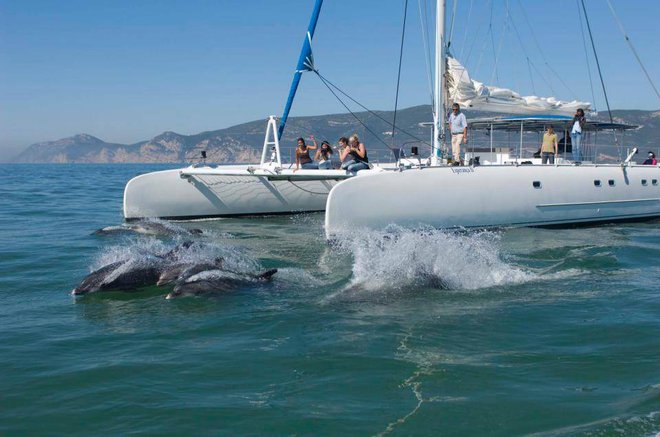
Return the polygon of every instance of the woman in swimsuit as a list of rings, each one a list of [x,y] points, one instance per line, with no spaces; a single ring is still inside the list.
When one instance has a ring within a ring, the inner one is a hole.
[[[297,141],[298,146],[296,150],[296,167],[294,171],[296,171],[300,168],[305,169],[318,169],[318,165],[314,163],[312,159],[309,154],[310,150],[317,150],[316,142],[312,136],[311,138],[314,143],[314,146],[310,146],[306,145],[305,141],[301,136]]]

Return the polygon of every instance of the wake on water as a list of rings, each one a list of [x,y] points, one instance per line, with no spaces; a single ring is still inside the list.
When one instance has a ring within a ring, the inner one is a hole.
[[[410,230],[397,227],[389,227],[385,232],[371,231],[363,231],[358,234],[340,235],[336,242],[339,251],[353,254],[352,278],[346,289],[360,289],[368,291],[428,288],[460,290],[473,290],[508,284],[518,284],[538,279],[538,274],[506,261],[500,249],[500,233],[491,231],[468,232],[449,232],[433,229]]]
[[[303,284],[308,288],[342,287],[348,273],[347,268],[351,269],[347,285],[330,296],[380,292],[387,293],[429,289],[460,290],[477,290],[506,285],[514,285],[541,280],[551,280],[579,274],[580,270],[560,268],[561,262],[544,269],[522,266],[502,250],[502,231],[451,232],[428,228],[413,230],[392,226],[385,231],[363,230],[357,233],[340,235],[335,242],[334,250],[323,252],[319,266],[318,275],[301,268],[281,268],[277,276],[278,288],[295,288]],[[238,272],[253,273],[262,270],[261,260],[249,254],[247,249],[239,245],[216,241],[208,235],[195,239],[191,246],[177,254],[177,262],[200,263],[222,257],[225,268]],[[149,265],[163,261],[159,258],[188,238],[181,236],[165,240],[148,236],[138,236],[122,240],[117,244],[105,247],[92,264],[91,270],[121,260],[130,260],[141,265]],[[336,256],[325,256],[333,252],[338,253],[342,261],[338,264],[333,263]],[[343,279],[331,276],[333,271],[342,273]],[[345,264],[344,258],[351,259],[350,267]]]

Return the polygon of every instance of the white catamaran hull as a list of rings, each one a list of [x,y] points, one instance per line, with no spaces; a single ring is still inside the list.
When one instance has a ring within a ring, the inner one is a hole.
[[[156,218],[185,219],[247,215],[287,213],[324,210],[328,193],[337,182],[351,176],[342,170],[301,170],[294,172],[290,169],[275,171],[266,170],[258,167],[254,168],[246,166],[193,167],[149,173],[135,177],[127,183],[124,193],[124,215],[125,219]]]
[[[660,167],[654,166],[582,165],[537,166],[523,165],[518,166],[432,167],[374,174],[368,172],[334,186],[328,197],[325,221],[326,235],[330,238],[343,232],[360,228],[381,229],[392,223],[410,228],[426,225],[438,228],[478,228],[520,226],[544,226],[660,217]]]

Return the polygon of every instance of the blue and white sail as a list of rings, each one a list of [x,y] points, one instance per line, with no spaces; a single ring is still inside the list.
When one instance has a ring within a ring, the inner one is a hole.
[[[281,120],[278,130],[278,140],[282,137],[287,119],[303,72],[315,70],[312,49],[312,41],[314,34],[323,0],[316,0],[314,8],[305,37],[296,69],[291,86],[289,94]]]
[[[522,96],[518,93],[509,89],[486,85],[470,78],[467,69],[454,58],[447,56],[447,84],[450,103],[457,103],[466,108],[494,112],[502,112],[512,114],[554,114],[573,115],[579,107],[588,112],[591,108],[591,103],[576,100],[564,101],[552,97]]]

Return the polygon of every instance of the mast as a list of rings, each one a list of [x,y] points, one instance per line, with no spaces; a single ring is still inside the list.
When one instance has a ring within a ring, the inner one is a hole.
[[[433,114],[434,118],[433,137],[433,163],[438,164],[445,141],[445,122],[446,112],[445,108],[446,104],[444,100],[445,94],[445,76],[446,64],[445,41],[445,18],[446,0],[437,0],[436,13],[435,63],[435,71],[434,90],[435,92]]]
[[[296,69],[286,104],[278,130],[277,139],[280,140],[282,136],[289,113],[299,84],[301,76],[304,71],[314,71],[314,63],[311,45],[323,0],[316,0],[314,8],[304,40]]]

